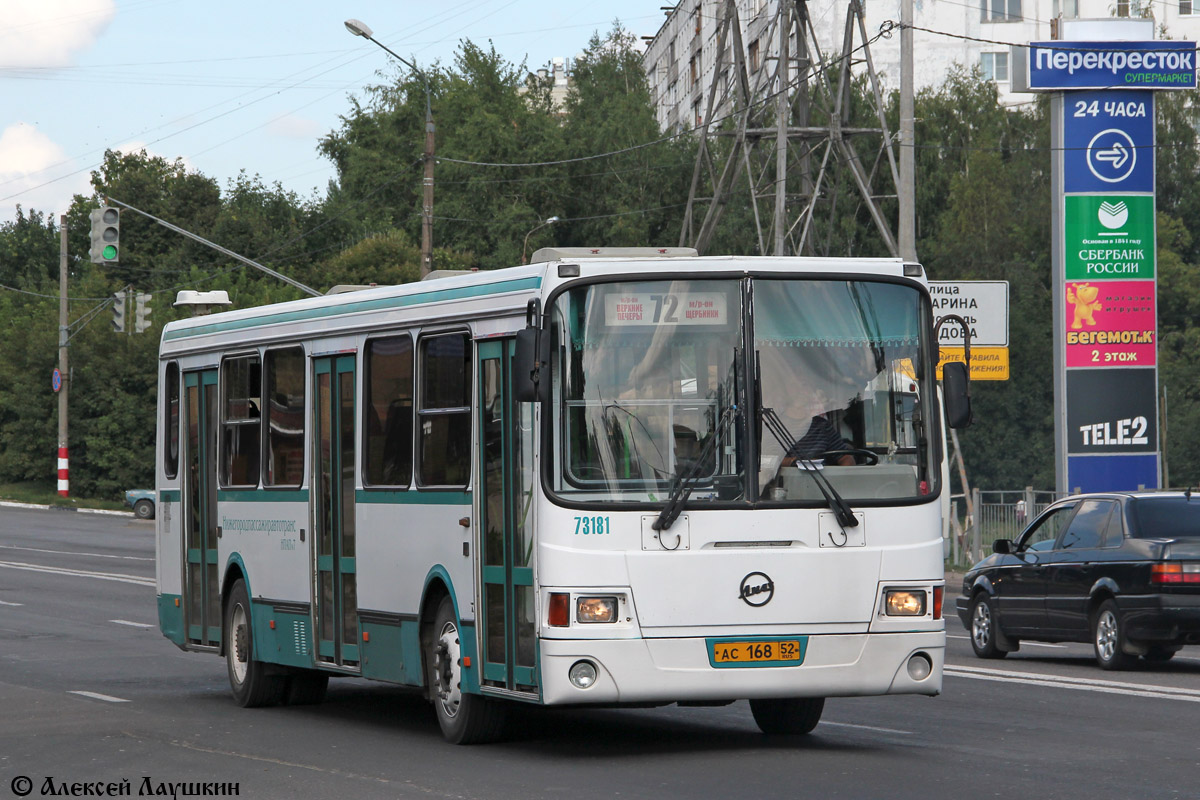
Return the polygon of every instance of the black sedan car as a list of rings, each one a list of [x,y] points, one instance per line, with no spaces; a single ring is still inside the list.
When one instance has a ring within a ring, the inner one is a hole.
[[[980,658],[1001,658],[1019,648],[1021,640],[1092,643],[1099,666],[1111,670],[1130,668],[1140,657],[1155,663],[1169,660],[1185,645],[1200,644],[1200,494],[1184,493],[1120,493],[1076,495],[1054,503],[1029,524],[1017,540],[996,539],[993,554],[971,568],[964,577],[962,595],[956,599],[956,611],[969,633],[974,651]]]

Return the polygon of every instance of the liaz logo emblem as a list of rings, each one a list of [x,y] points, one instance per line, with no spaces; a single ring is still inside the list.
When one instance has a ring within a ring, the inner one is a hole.
[[[766,574],[759,572],[752,572],[744,577],[741,582],[739,595],[741,600],[753,607],[765,606],[772,599],[774,591],[774,583]]]

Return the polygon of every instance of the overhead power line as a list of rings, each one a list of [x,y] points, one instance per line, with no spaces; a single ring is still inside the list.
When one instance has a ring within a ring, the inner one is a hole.
[[[52,295],[40,293],[0,284],[0,290],[10,291],[10,292],[42,298],[57,300],[61,297],[57,294]],[[68,300],[74,302],[97,302],[110,300],[111,298],[70,297],[69,297]]]

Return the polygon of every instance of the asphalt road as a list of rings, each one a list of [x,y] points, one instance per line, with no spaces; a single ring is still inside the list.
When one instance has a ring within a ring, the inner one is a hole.
[[[956,617],[948,622],[948,661],[942,697],[830,699],[820,725],[809,737],[777,738],[760,735],[744,702],[720,708],[629,710],[528,710],[505,744],[457,748],[442,742],[431,708],[412,692],[356,680],[334,681],[323,706],[243,710],[231,703],[222,659],[178,651],[156,630],[152,523],[119,517],[1,507],[0,512],[0,797],[89,796],[106,792],[139,796],[179,797],[231,789],[248,798],[802,798],[1200,798],[1200,648],[1186,648],[1172,663],[1121,673],[1101,673],[1086,646],[1031,646],[1003,661],[977,660]],[[948,609],[959,587],[948,586]]]

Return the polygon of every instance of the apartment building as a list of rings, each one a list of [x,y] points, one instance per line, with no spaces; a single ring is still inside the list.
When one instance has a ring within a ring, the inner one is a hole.
[[[1154,19],[1161,38],[1200,40],[1200,0],[914,0],[914,82],[917,89],[940,85],[953,65],[978,66],[984,78],[995,81],[1003,104],[1031,102],[1033,96],[1010,91],[1010,45],[1049,39],[1052,18],[1148,17]],[[663,130],[683,130],[702,124],[717,57],[718,28],[725,0],[682,0],[668,12],[662,26],[648,44],[642,60]],[[779,0],[735,0],[751,82],[757,72],[769,66],[779,51],[778,33],[770,33]],[[807,4],[821,53],[827,60],[841,53],[848,0],[812,0]],[[898,30],[870,45],[874,65],[887,89],[898,88],[900,59]],[[864,0],[867,35],[874,37],[886,21],[900,22],[900,0]],[[721,78],[727,82],[732,74],[729,43]],[[797,46],[792,36],[788,51],[794,55]],[[862,44],[856,33],[855,44]]]

